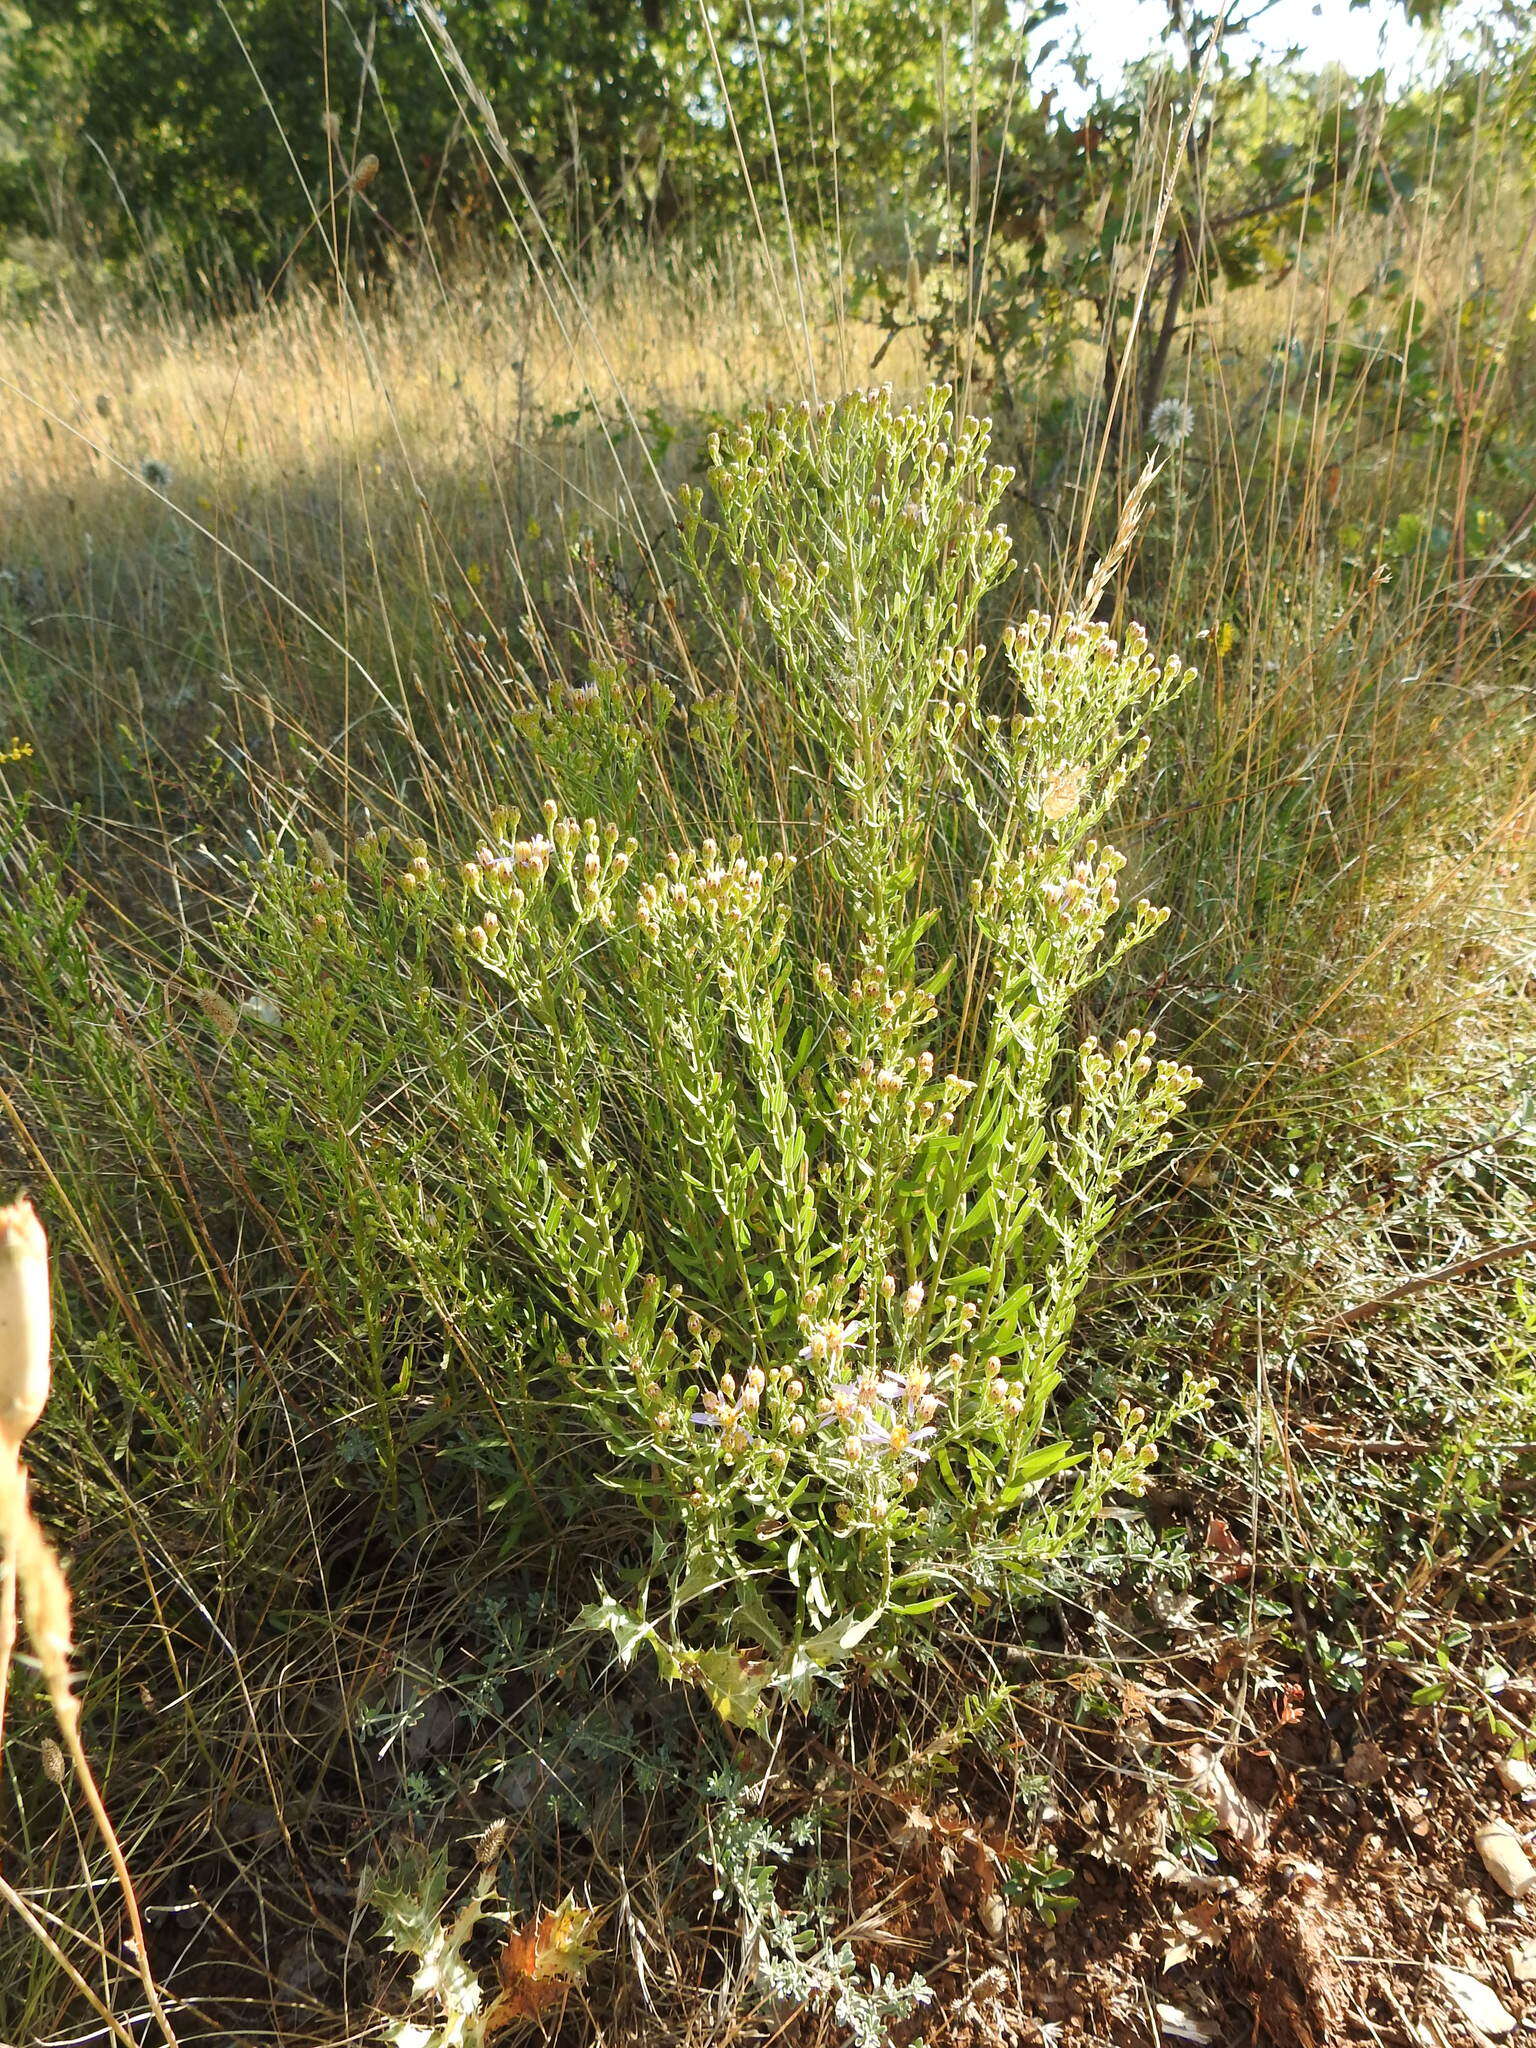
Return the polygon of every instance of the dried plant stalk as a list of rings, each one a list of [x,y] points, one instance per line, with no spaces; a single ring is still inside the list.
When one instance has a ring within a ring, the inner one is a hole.
[[[41,1415],[50,1388],[51,1319],[46,1236],[30,1202],[22,1200],[0,1209],[0,1445],[18,1459],[24,1438]]]
[[[116,1876],[130,1925],[136,1965],[149,2006],[170,2048],[178,2048],[176,2035],[153,1978],[140,1910],[127,1864],[86,1755],[80,1733],[80,1705],[72,1690],[70,1597],[65,1575],[51,1544],[30,1509],[27,1472],[20,1459],[24,1440],[44,1409],[50,1386],[51,1311],[46,1235],[30,1203],[24,1199],[0,1209],[0,1552],[0,1738],[4,1727],[5,1684],[15,1640],[18,1606],[43,1674],[51,1704],[83,1794]]]

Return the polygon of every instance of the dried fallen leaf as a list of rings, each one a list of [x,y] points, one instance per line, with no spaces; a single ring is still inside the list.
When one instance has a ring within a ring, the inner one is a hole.
[[[1172,1931],[1177,1937],[1164,1950],[1162,1967],[1165,1972],[1186,1961],[1198,1949],[1217,1942],[1224,1935],[1224,1901],[1214,1897],[1198,1901],[1189,1907],[1175,1912],[1172,1918]]]
[[[1231,1530],[1225,1519],[1212,1515],[1208,1519],[1204,1542],[1204,1548],[1226,1562],[1208,1566],[1211,1577],[1222,1583],[1237,1583],[1245,1580],[1251,1569],[1251,1560],[1245,1548]]]
[[[1212,1808],[1219,1828],[1239,1846],[1251,1852],[1262,1851],[1267,1840],[1268,1826],[1267,1817],[1235,1784],[1217,1753],[1203,1745],[1195,1744],[1186,1752],[1185,1761],[1192,1792]]]
[[[1473,1976],[1444,1964],[1431,1964],[1431,1971],[1443,1985],[1459,2010],[1471,2025],[1490,2038],[1501,2038],[1515,2030],[1519,2022],[1504,2006],[1492,1989]]]

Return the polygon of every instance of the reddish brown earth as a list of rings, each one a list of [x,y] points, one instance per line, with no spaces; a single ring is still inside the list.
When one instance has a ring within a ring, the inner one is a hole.
[[[882,1842],[871,1828],[857,1867],[860,1901],[882,1928],[870,1958],[910,1954],[935,1990],[935,2001],[907,2036],[941,2048],[1128,2048],[1190,2042],[1221,2048],[1321,2048],[1353,2042],[1429,2048],[1487,2038],[1470,2028],[1435,1964],[1475,1977],[1515,2021],[1536,2025],[1536,1898],[1517,1904],[1489,1876],[1474,1845],[1478,1827],[1497,1816],[1536,1844],[1536,1807],[1507,1791],[1494,1767],[1512,1748],[1467,1701],[1410,1705],[1414,1685],[1396,1674],[1367,1688],[1345,1749],[1299,1683],[1258,1692],[1244,1711],[1233,1676],[1225,1689],[1236,1734],[1224,1753],[1228,1781],[1201,1778],[1214,1735],[1191,1718],[1210,1681],[1193,1694],[1186,1674],[1155,1666],[1120,1684],[1121,1722],[1083,1747],[1049,1832],[1079,1903],[1053,1930],[1005,1897],[1006,1879],[1033,1843],[959,1796],[890,1819]],[[1226,1813],[1208,1861],[1179,1841],[1177,1785],[1188,1780]],[[1536,1706],[1536,1683],[1516,1678],[1496,1698],[1498,1720],[1528,1726]]]

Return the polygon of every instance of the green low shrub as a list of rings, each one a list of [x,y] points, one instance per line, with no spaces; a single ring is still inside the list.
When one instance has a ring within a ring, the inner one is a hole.
[[[987,433],[938,394],[902,412],[881,393],[755,416],[714,450],[712,515],[689,493],[683,541],[734,676],[727,712],[704,723],[714,753],[669,812],[716,828],[670,846],[651,818],[578,818],[582,791],[558,790],[532,819],[504,814],[450,855],[376,833],[341,860],[277,849],[257,874],[250,912],[226,930],[227,966],[272,1009],[229,1072],[259,1183],[332,1302],[355,1301],[363,1381],[381,1418],[424,1398],[455,1356],[478,1360],[531,1487],[607,1485],[627,1501],[641,1607],[594,1610],[629,1646],[659,1618],[658,1644],[767,1649],[778,1675],[842,1655],[880,1620],[998,1584],[1075,1544],[1112,1490],[1141,1484],[1157,1429],[1124,1405],[1113,1440],[1074,1446],[1050,1427],[1077,1303],[1125,1179],[1157,1154],[1194,1076],[1152,1056],[1150,1034],[1073,1045],[1072,1012],[1094,981],[1161,921],[1145,901],[1121,914],[1116,854],[1094,836],[1183,673],[1085,623],[1031,617],[1004,636],[1000,676],[986,683],[976,610],[1009,566],[1006,535],[988,522],[1008,478],[987,462]],[[648,752],[667,759],[679,713],[650,691]],[[686,1664],[718,1689],[741,1665]]]

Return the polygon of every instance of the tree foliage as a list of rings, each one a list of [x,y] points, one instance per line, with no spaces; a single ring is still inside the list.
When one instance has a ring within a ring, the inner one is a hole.
[[[919,328],[936,364],[979,344],[1004,405],[1019,360],[1056,370],[1084,338],[1101,350],[1110,407],[1135,422],[1156,404],[1187,317],[1220,285],[1277,277],[1349,185],[1354,202],[1389,209],[1525,69],[1472,65],[1432,98],[1232,57],[1241,18],[1171,4],[1169,47],[1090,101],[1080,57],[1074,109],[1037,81],[1067,5],[1059,0],[470,0],[429,10],[407,0],[0,0],[0,259],[9,236],[42,236],[117,263],[148,259],[219,280],[258,279],[414,254],[453,230],[511,230],[578,249],[615,229],[663,231],[682,221],[815,238],[852,262],[869,306],[889,329]]]
[[[1012,22],[1001,0],[973,10],[947,0],[780,0],[478,0],[430,14],[397,0],[0,0],[0,231],[77,232],[114,258],[145,249],[269,272],[299,251],[332,256],[343,240],[363,258],[417,243],[447,222],[534,206],[562,239],[577,241],[616,224],[666,226],[683,213],[816,221],[912,188],[926,173],[932,138],[984,71],[994,74],[1034,21]]]
[[[1223,288],[1278,281],[1302,263],[1346,203],[1354,219],[1384,215],[1465,161],[1471,133],[1497,134],[1494,103],[1502,97],[1510,124],[1530,70],[1516,43],[1495,75],[1468,59],[1431,90],[1385,91],[1383,81],[1233,57],[1228,40],[1246,25],[1224,13],[1173,6],[1174,47],[1134,67],[1127,85],[1068,111],[1051,91],[1020,90],[984,102],[967,132],[940,136],[934,157],[972,154],[973,184],[962,205],[936,176],[901,223],[911,259],[903,273],[886,254],[862,272],[862,301],[892,333],[915,330],[936,365],[955,360],[962,346],[1006,410],[1017,380],[1060,383],[1075,350],[1087,343],[1101,367],[1105,420],[1136,440],[1162,398],[1190,319]]]

